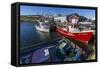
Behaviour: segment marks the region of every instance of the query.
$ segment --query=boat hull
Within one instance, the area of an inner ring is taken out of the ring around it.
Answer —
[[[93,36],[93,32],[83,32],[77,33],[73,33],[66,31],[62,30],[64,29],[58,28],[55,30],[62,35],[62,36],[73,39],[80,41],[84,43],[88,43]]]
[[[44,32],[49,32],[49,29],[41,28],[37,26],[35,26],[37,30]]]

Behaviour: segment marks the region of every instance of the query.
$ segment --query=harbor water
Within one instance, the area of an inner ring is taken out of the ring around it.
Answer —
[[[39,45],[43,44],[44,43],[48,43],[49,41],[49,44],[51,40],[53,43],[53,39],[55,42],[55,40],[60,38],[58,33],[54,32],[42,32],[37,30],[35,26],[36,24],[36,22],[26,22],[28,21],[24,22],[26,21],[20,23],[20,49],[25,51],[24,52],[27,52],[24,50],[28,50],[29,48],[29,50],[38,46]],[[22,53],[23,53],[23,52],[22,52]]]

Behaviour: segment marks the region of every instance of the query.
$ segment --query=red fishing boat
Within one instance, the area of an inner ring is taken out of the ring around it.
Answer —
[[[60,28],[58,28],[55,30],[63,36],[67,38],[70,38],[84,43],[88,43],[93,36],[93,32],[86,32],[74,33],[69,32],[64,30]]]

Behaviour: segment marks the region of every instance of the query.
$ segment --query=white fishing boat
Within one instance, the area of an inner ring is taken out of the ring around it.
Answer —
[[[42,22],[38,21],[38,24],[35,26],[37,30],[45,32],[49,32],[50,28],[50,26],[48,22]]]

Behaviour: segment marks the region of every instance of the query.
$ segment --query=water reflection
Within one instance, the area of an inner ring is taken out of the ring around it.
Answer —
[[[36,30],[35,26],[36,24],[37,23],[29,22],[21,22],[20,25],[20,46],[21,48],[28,47],[35,44],[42,42],[47,42],[54,39],[59,38],[59,35],[55,32],[49,32],[51,33],[47,32],[43,32]]]

